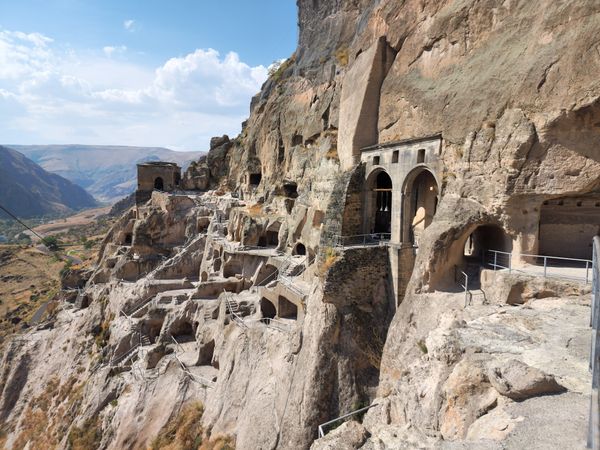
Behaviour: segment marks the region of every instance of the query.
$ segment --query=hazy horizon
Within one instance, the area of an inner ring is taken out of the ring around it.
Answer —
[[[185,0],[169,6],[161,2],[136,0],[124,4],[116,0],[79,2],[25,0],[0,5],[0,136],[11,145],[108,145],[167,148],[176,151],[207,151],[211,137],[226,134],[233,138],[241,131],[241,123],[248,118],[250,101],[266,79],[269,65],[292,55],[297,43],[297,14],[295,1],[289,0],[263,0],[259,6],[240,0],[229,0],[228,7]]]

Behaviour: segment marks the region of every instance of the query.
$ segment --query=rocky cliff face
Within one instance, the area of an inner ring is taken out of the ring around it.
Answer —
[[[143,448],[189,401],[202,401],[204,442],[228,435],[238,448],[537,448],[572,448],[583,440],[589,380],[586,373],[588,290],[584,284],[554,283],[527,276],[495,273],[478,266],[468,301],[454,282],[455,266],[466,270],[476,257],[468,243],[512,251],[515,264],[532,264],[525,255],[543,250],[551,233],[576,234],[578,225],[552,219],[557,207],[590,208],[585,233],[595,233],[595,204],[600,202],[599,99],[597,34],[600,24],[595,2],[455,1],[299,1],[299,48],[266,83],[251,104],[251,116],[237,139],[216,139],[207,158],[192,166],[182,179],[188,187],[210,191],[174,194],[154,193],[150,201],[127,212],[108,235],[96,269],[82,276],[87,288],[49,324],[21,337],[2,356],[0,414],[9,431],[7,445],[14,448],[43,438],[26,427],[32,421],[49,431],[57,446],[67,446],[81,428],[92,429],[96,445],[108,448]],[[402,218],[402,234],[392,226],[390,245],[363,246],[371,216],[381,217],[383,202],[370,209],[372,179],[386,170],[395,178],[394,163],[408,172],[401,186],[378,186],[394,196],[391,214]],[[361,424],[348,423],[317,442],[317,426],[346,412],[374,403]],[[417,175],[427,171],[435,181],[435,210],[419,209]],[[441,136],[434,167],[425,152],[405,150],[406,139]],[[548,417],[546,412],[570,403],[570,410]],[[42,415],[42,401],[56,407]],[[571,428],[561,434],[567,416]],[[419,229],[421,217],[431,218]]]

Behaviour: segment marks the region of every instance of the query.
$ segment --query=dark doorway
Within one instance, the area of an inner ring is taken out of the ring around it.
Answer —
[[[279,312],[280,310],[279,316],[282,318],[297,319],[298,313],[298,309],[296,305],[284,297],[280,295],[278,299],[279,301]]]
[[[306,255],[306,249],[305,245],[301,243],[297,243],[294,250],[294,254],[297,255]]]
[[[164,191],[164,182],[162,178],[161,177],[157,177],[154,182],[154,189],[162,191],[163,189]]]
[[[252,186],[257,186],[260,184],[262,177],[263,176],[259,173],[253,173],[249,175],[249,184]]]
[[[297,184],[292,182],[288,182],[290,183],[285,183],[283,186],[284,192],[286,197],[291,198],[297,198],[298,196],[297,188]]]
[[[263,321],[267,323],[276,316],[276,309],[273,303],[269,300],[263,297],[260,302],[260,307]]]
[[[512,253],[512,240],[499,225],[481,225],[473,231],[466,241],[464,250],[464,254],[467,260],[483,261],[487,251],[492,250],[509,253]]]
[[[375,208],[376,206],[375,217],[374,233],[391,233],[392,201],[392,181],[388,174],[382,171],[377,175],[375,189]]]

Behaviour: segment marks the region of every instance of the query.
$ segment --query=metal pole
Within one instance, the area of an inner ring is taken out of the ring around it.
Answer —
[[[465,307],[467,306],[468,302],[468,276],[465,272],[464,277],[465,275]]]
[[[586,270],[585,283],[588,284],[589,280],[589,274],[588,270],[589,266],[588,261],[586,261]]]
[[[494,271],[496,271],[497,263],[497,252],[494,251]]]
[[[548,277],[547,276],[547,258],[548,257],[544,256],[544,278]]]

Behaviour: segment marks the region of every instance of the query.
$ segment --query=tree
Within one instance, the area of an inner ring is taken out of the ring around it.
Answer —
[[[55,236],[47,236],[42,239],[42,242],[49,250],[54,251],[58,250],[59,242],[57,237]]]

